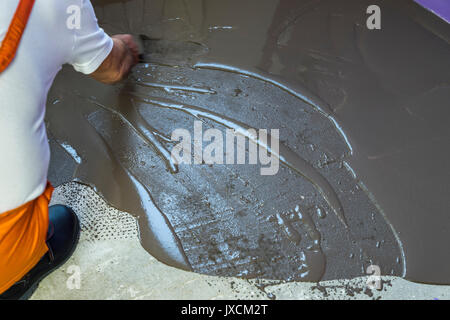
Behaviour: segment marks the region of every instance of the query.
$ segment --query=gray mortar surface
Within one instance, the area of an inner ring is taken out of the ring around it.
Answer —
[[[448,118],[450,30],[443,22],[407,0],[378,0],[383,12],[383,27],[378,33],[365,28],[367,0],[334,1],[330,0],[249,0],[245,1],[107,0],[93,1],[101,24],[110,33],[146,34],[144,61],[135,68],[127,81],[115,86],[101,85],[66,68],[59,74],[49,95],[46,118],[52,151],[49,179],[56,185],[75,180],[89,185],[112,206],[131,214],[138,223],[140,241],[144,249],[159,261],[178,268],[212,276],[241,277],[262,297],[287,297],[284,292],[271,292],[280,288],[303,288],[299,291],[289,291],[293,297],[341,298],[346,297],[387,297],[406,281],[387,277],[383,291],[373,293],[367,290],[364,280],[338,280],[320,285],[300,284],[298,280],[310,282],[339,279],[362,279],[369,265],[380,265],[382,274],[431,283],[449,283],[449,239],[448,154],[449,126],[441,120]],[[280,156],[283,161],[277,176],[260,176],[259,166],[207,165],[174,165],[168,154],[174,144],[169,137],[176,127],[192,131],[194,120],[201,120],[204,129],[215,127],[223,133],[227,127],[280,128]],[[101,228],[87,228],[96,237],[102,240]],[[405,298],[423,289],[401,293]],[[79,190],[68,195],[74,198],[85,192]]]

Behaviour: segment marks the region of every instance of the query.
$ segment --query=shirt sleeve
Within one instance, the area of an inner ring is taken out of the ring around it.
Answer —
[[[113,40],[105,33],[103,29],[98,26],[98,22],[96,17],[90,0],[81,0],[80,21],[79,27],[74,29],[74,45],[72,51],[72,58],[70,63],[76,71],[86,74],[92,74],[103,62],[107,58],[113,47]]]

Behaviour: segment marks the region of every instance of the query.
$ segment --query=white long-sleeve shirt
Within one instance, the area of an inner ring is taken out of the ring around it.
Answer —
[[[47,95],[56,75],[65,63],[71,64],[77,71],[87,74],[94,72],[109,54],[113,46],[112,39],[99,27],[90,0],[38,0],[35,4],[14,60],[6,70],[0,74],[0,213],[14,209],[40,196],[45,189],[50,155],[44,120]],[[0,0],[0,41],[3,39],[20,0]]]

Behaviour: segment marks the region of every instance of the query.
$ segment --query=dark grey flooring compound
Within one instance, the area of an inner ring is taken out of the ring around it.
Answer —
[[[287,280],[315,281],[366,275],[368,265],[379,265],[383,274],[398,275],[421,282],[450,283],[448,242],[450,232],[449,161],[449,129],[450,31],[448,25],[409,1],[255,1],[157,1],[132,0],[128,1],[93,1],[101,24],[109,32],[147,35],[145,61],[137,66],[126,82],[112,87],[101,85],[66,68],[59,75],[49,96],[47,118],[53,156],[49,177],[55,184],[74,179],[91,185],[114,206],[132,213],[139,218],[143,246],[158,259],[171,265],[208,274]],[[280,129],[280,170],[275,176],[261,176],[260,165],[174,165],[169,154],[176,143],[170,141],[173,130],[181,128],[193,132],[194,120],[202,121],[203,129],[215,128],[223,132],[229,128]],[[382,11],[382,30],[368,30],[366,9],[369,4],[378,4]]]

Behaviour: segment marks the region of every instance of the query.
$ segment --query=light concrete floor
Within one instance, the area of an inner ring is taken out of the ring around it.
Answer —
[[[365,277],[348,280],[325,281],[319,284],[294,282],[288,283],[207,276],[179,270],[162,264],[145,251],[140,244],[136,219],[129,214],[111,207],[89,187],[73,182],[57,187],[51,204],[65,204],[72,207],[79,216],[82,226],[80,242],[74,254],[65,265],[43,280],[31,299],[213,299],[381,299],[450,299],[450,286],[438,286],[413,283],[397,277],[382,277],[383,286],[381,290],[371,290],[367,286]]]

